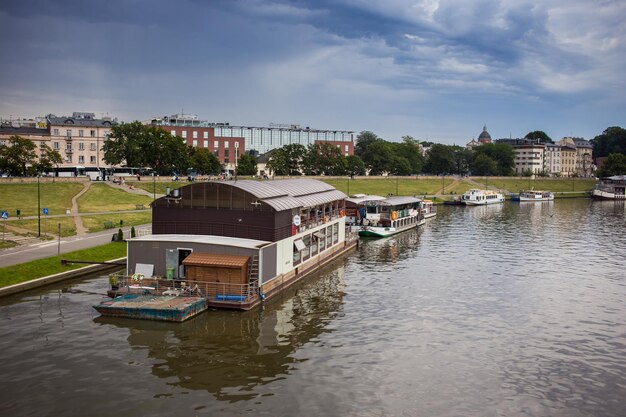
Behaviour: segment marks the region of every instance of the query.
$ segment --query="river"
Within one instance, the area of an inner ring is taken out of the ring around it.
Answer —
[[[626,409],[626,241],[624,204],[576,199],[542,203],[507,204],[485,207],[438,207],[439,214],[418,231],[409,231],[392,238],[363,241],[358,249],[264,306],[248,312],[214,310],[181,324],[102,318],[92,308],[107,290],[107,277],[94,276],[0,300],[0,353],[0,415],[7,416],[463,416],[623,416]]]

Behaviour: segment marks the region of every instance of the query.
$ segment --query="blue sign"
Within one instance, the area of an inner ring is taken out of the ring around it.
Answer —
[[[0,217],[5,220],[9,219],[8,218],[8,212],[6,211],[4,211],[2,212]]]
[[[47,208],[43,208],[43,211],[42,209],[44,215],[47,215],[48,213],[48,208],[46,207]]]

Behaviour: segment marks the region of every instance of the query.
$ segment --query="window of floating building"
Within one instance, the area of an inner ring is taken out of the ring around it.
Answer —
[[[311,248],[311,235],[307,235],[302,238],[303,244],[304,242],[305,247],[302,251],[302,259],[304,260],[308,259],[310,254]]]
[[[328,226],[326,229],[326,246],[328,247],[332,246],[333,239],[332,232],[332,226]]]
[[[298,239],[294,241],[293,248],[293,259],[294,265],[296,265],[300,263],[302,259],[302,251],[307,248],[302,239]]]
[[[315,234],[318,238],[319,242],[319,251],[321,252],[326,249],[326,244],[325,229],[321,229],[320,231],[315,233]]]
[[[332,226],[333,230],[332,231],[333,243],[338,243],[339,239],[338,233],[339,231],[339,225],[340,224],[336,223]]]

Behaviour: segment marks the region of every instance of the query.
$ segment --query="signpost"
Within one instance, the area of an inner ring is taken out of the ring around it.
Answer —
[[[4,221],[3,222],[3,228],[2,237],[2,241],[4,241],[5,235],[6,220],[8,219],[8,212],[3,210],[0,216]]]
[[[47,235],[47,216],[49,212],[47,207],[44,207],[42,210],[42,211],[44,215],[44,239]]]

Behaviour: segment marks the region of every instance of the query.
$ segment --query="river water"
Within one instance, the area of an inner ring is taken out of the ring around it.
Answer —
[[[108,284],[106,277],[93,277],[0,300],[0,415],[5,416],[404,416],[626,416],[626,244],[624,204],[580,199],[540,203],[507,204],[487,207],[439,207],[439,215],[417,231],[409,231],[389,239],[363,241],[358,249],[263,307],[248,312],[212,311],[182,324],[102,318],[91,306],[101,301]]]

